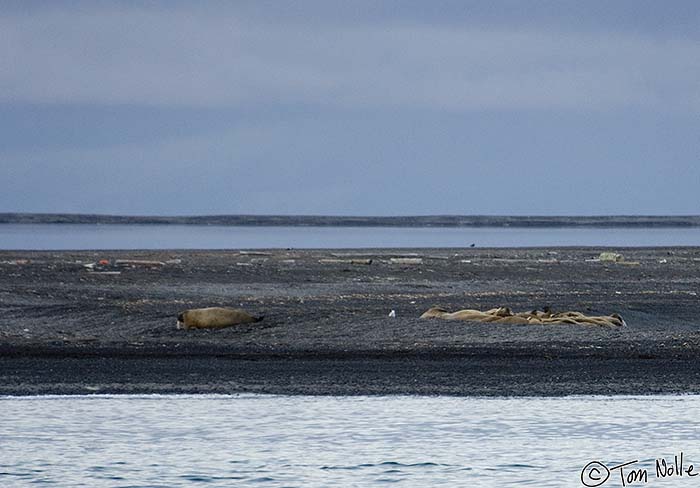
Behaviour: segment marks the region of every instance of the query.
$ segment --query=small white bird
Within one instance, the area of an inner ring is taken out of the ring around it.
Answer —
[[[389,317],[394,318],[396,317],[396,313],[395,310],[392,309],[389,314]]]

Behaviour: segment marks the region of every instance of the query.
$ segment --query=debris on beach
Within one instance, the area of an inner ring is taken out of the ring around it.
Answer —
[[[103,259],[97,262],[87,263],[82,265],[84,269],[88,271],[90,275],[117,275],[121,274],[121,271],[115,269],[115,267],[110,265],[110,260]]]
[[[603,252],[599,254],[598,260],[602,262],[619,262],[624,261],[624,257],[622,254],[613,252]]]
[[[389,263],[390,261],[390,264],[413,265],[418,265],[423,264],[423,259],[421,258],[390,258]]]
[[[613,252],[602,252],[597,258],[589,259],[584,260],[588,262],[615,263],[620,265],[633,266],[639,266],[641,262],[637,261],[627,261],[622,254]]]
[[[100,260],[102,261],[84,264],[83,263],[83,268],[92,273],[111,271],[113,267],[109,265],[109,261],[105,260]]]
[[[12,260],[5,260],[0,262],[0,264],[15,265],[26,265],[30,263],[30,259],[16,259]]]
[[[321,259],[319,261],[320,264],[342,264],[363,265],[371,265],[373,261],[372,259],[351,259],[329,258]]]
[[[152,260],[130,259],[118,259],[113,261],[113,262],[107,259],[100,259],[100,261],[82,264],[83,268],[92,274],[113,275],[120,275],[123,269],[130,268],[142,267],[149,268],[159,268],[165,266],[166,262]]]
[[[452,313],[438,307],[433,307],[421,315],[420,319],[437,318],[447,320],[518,325],[541,325],[560,324],[583,325],[594,325],[602,327],[619,327],[627,325],[622,317],[616,313],[606,316],[589,316],[579,312],[569,311],[553,313],[546,306],[544,311],[534,310],[530,312],[513,313],[510,308],[506,307],[495,308],[485,311],[470,309],[464,309]]]
[[[117,259],[114,264],[119,267],[136,267],[140,266],[145,267],[158,267],[165,266],[165,263],[161,261],[148,260],[132,259]]]

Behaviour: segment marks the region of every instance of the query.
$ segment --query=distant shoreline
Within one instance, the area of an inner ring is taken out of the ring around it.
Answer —
[[[513,227],[536,228],[559,227],[658,227],[700,227],[700,215],[688,216],[487,216],[476,215],[470,216],[448,215],[422,216],[322,216],[300,215],[213,215],[191,216],[133,216],[90,214],[0,213],[0,224],[59,224],[168,225],[266,226],[379,227]]]

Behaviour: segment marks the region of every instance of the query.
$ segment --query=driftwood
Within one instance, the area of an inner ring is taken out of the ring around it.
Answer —
[[[372,259],[320,259],[318,263],[325,264],[343,264],[364,265],[371,265],[373,261]]]
[[[161,261],[148,260],[130,259],[118,259],[114,261],[116,266],[135,266],[158,267],[166,265]]]
[[[392,264],[415,265],[419,265],[423,263],[423,262],[422,258],[390,258],[389,262]]]

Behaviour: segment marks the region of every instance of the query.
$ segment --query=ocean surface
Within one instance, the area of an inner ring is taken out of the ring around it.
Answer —
[[[0,224],[0,249],[5,250],[172,249],[331,248],[461,247],[467,247],[473,244],[478,247],[608,246],[617,247],[652,246],[700,246],[700,228],[466,228],[318,227],[210,226],[174,225],[134,225]]]
[[[542,487],[621,486],[620,473],[647,471],[648,486],[697,486],[699,478],[671,476],[659,479],[655,470],[656,460],[664,458],[669,466],[682,451],[685,470],[693,463],[700,473],[700,396],[521,398],[390,397],[324,397],[245,395],[235,396],[86,396],[0,397],[0,486],[125,487],[326,487],[330,486],[479,487],[527,486]],[[616,465],[634,461],[631,465],[615,469]]]

